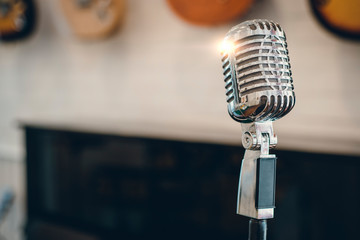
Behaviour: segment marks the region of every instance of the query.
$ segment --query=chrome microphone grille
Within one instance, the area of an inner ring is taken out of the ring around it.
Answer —
[[[295,103],[295,97],[291,70],[289,60],[285,33],[279,25],[273,22],[266,20],[250,20],[242,23],[232,28],[227,34],[224,41],[225,45],[230,46],[222,51],[222,60],[225,80],[225,84],[229,114],[236,120],[240,122],[271,121],[281,118],[291,111]]]

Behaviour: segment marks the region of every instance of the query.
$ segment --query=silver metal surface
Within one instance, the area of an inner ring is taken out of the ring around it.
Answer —
[[[227,45],[233,46],[222,51],[222,60],[224,72],[226,93],[228,105],[228,111],[231,117],[237,121],[244,123],[256,121],[272,121],[280,118],[286,115],[293,107],[295,103],[295,97],[291,74],[285,33],[279,25],[273,22],[266,20],[250,20],[242,23],[232,28],[227,34],[224,41]]]
[[[269,149],[275,147],[277,143],[277,138],[273,131],[272,121],[268,121],[266,122],[255,122],[244,124],[242,124],[243,139],[243,145],[246,149],[244,158],[242,162],[239,180],[237,207],[237,214],[238,214],[258,219],[266,219],[273,218],[274,214],[273,208],[261,209],[257,209],[255,204],[256,200],[255,199],[258,191],[257,186],[258,173],[257,168],[257,158],[275,158],[275,155],[269,153]]]
[[[257,189],[257,181],[256,183],[257,175],[257,159],[261,157],[262,158],[272,158],[276,155],[262,155],[259,150],[246,150],[244,158],[242,162],[239,182],[237,208],[237,214],[238,214],[258,219],[266,219],[273,218],[274,212],[273,208],[259,209],[255,208],[255,200]]]
[[[222,52],[222,63],[229,113],[232,118],[242,123],[242,143],[246,151],[242,163],[239,181],[237,213],[251,218],[262,219],[274,218],[274,208],[261,209],[256,207],[256,197],[259,192],[257,182],[260,177],[257,168],[257,158],[275,158],[275,155],[269,154],[269,150],[277,145],[277,138],[273,130],[272,121],[281,118],[291,111],[295,103],[295,97],[291,70],[289,60],[285,33],[281,27],[272,21],[258,19],[244,22],[232,28],[227,34],[224,41],[224,48]]]
[[[245,149],[254,150],[262,150],[263,155],[269,154],[269,149],[274,148],[277,143],[277,137],[274,132],[271,120],[266,122],[259,122],[245,123],[241,124],[242,128],[242,144]]]

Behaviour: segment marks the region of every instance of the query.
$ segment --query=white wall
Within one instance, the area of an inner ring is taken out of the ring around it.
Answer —
[[[71,36],[59,11],[58,0],[39,0],[40,11],[39,28],[30,40],[13,44],[0,44],[0,187],[10,184],[16,191],[17,203],[10,216],[9,222],[0,231],[10,239],[18,239],[22,228],[23,200],[23,167],[22,163],[7,161],[22,159],[24,153],[22,132],[18,127],[18,120],[61,128],[81,129],[90,131],[187,139],[191,140],[240,144],[240,125],[227,117],[225,95],[218,45],[233,23],[213,28],[205,28],[188,25],[177,18],[168,8],[165,0],[128,0],[128,10],[125,22],[117,35],[105,41],[83,42]],[[339,39],[323,30],[312,17],[305,0],[259,0],[247,18],[268,18],[279,22],[287,34],[297,100],[295,109],[286,117],[274,123],[279,141],[278,148],[360,155],[360,109],[359,105],[360,73],[360,44]]]
[[[176,17],[167,6],[165,0],[128,0],[126,20],[116,36],[105,41],[89,42],[81,41],[70,35],[56,0],[39,0],[40,16],[38,30],[31,39],[14,44],[0,44],[0,156],[17,159],[23,155],[23,136],[17,125],[19,120],[40,124],[93,131],[137,135],[146,135],[202,141],[240,144],[241,134],[240,126],[227,115],[223,80],[218,45],[230,27],[238,22],[211,28],[191,26]],[[360,87],[360,43],[345,41],[335,37],[321,28],[313,18],[305,0],[260,0],[244,19],[267,18],[279,22],[287,34],[297,101],[295,109],[286,117],[274,123],[279,141],[278,148],[352,154],[360,154],[360,111],[357,92]]]

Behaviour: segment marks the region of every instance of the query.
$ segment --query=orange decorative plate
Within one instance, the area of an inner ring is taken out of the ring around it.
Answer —
[[[167,0],[168,3],[173,11],[179,16],[183,19],[190,23],[198,25],[215,25],[225,23],[233,20],[241,16],[248,11],[252,4],[253,4],[254,0]]]

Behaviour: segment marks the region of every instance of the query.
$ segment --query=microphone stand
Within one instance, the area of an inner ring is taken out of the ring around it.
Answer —
[[[249,236],[248,240],[266,240],[267,230],[267,219],[274,218],[275,198],[276,161],[276,156],[272,154],[269,154],[269,149],[275,147],[277,143],[277,138],[273,131],[272,121],[268,121],[266,122],[255,122],[244,124],[242,124],[242,143],[246,151],[242,162],[239,183],[237,203],[237,214],[249,217],[251,218],[249,224]]]
[[[266,240],[267,236],[267,220],[264,220],[250,219],[249,224],[249,235],[248,240]]]

